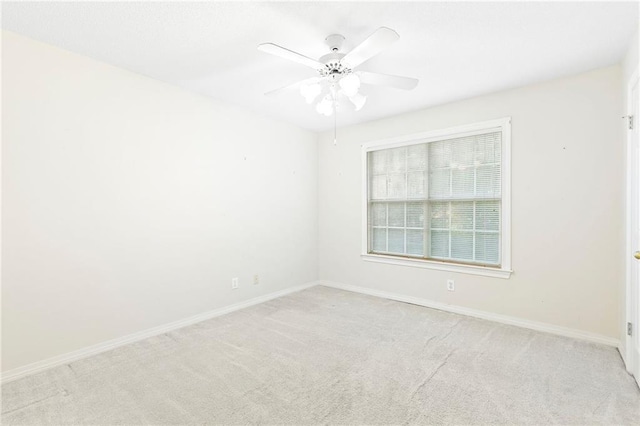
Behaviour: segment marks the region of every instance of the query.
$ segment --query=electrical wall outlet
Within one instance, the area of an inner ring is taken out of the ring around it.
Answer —
[[[232,289],[238,289],[239,285],[239,280],[236,276],[235,278],[232,278]]]
[[[447,290],[450,291],[455,291],[455,287],[454,280],[452,279],[448,279],[447,282]]]
[[[254,285],[258,285],[260,283],[260,279],[258,274],[254,275],[253,279],[253,283]]]

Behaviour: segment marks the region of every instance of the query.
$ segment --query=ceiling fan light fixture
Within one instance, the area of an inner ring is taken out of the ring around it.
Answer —
[[[313,103],[316,98],[321,94],[322,88],[320,84],[316,83],[310,84],[305,84],[300,87],[300,91],[301,95],[305,98],[305,101],[309,104]]]
[[[355,111],[359,111],[363,107],[366,102],[367,98],[364,95],[357,93],[352,96],[348,97],[350,101],[355,107]]]
[[[333,99],[330,95],[326,95],[316,106],[316,111],[321,114],[327,116],[331,116],[333,113]]]
[[[339,85],[343,92],[347,97],[351,97],[356,95],[360,87],[360,79],[354,74],[349,74],[339,79]]]

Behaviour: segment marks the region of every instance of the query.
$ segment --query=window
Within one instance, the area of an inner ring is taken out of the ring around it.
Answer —
[[[389,141],[371,142],[363,145],[365,194],[363,252],[365,260],[416,266],[508,278],[510,273],[510,201],[509,186],[510,119],[503,119],[405,137]]]

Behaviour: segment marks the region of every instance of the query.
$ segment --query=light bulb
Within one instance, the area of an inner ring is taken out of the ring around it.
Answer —
[[[349,100],[352,102],[355,107],[355,110],[358,111],[363,107],[366,102],[367,97],[357,93],[355,95],[351,96],[349,96]]]
[[[300,94],[304,97],[306,102],[310,104],[315,100],[322,90],[321,86],[317,82],[309,85],[300,85]]]
[[[339,83],[340,87],[347,97],[351,97],[357,94],[358,90],[360,86],[360,81],[358,77],[354,74],[350,74],[340,79]]]

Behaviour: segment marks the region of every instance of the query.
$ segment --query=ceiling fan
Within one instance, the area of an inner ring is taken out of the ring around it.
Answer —
[[[273,95],[286,91],[298,89],[309,105],[318,99],[316,106],[317,112],[326,116],[335,115],[339,103],[346,97],[354,107],[356,111],[360,110],[366,101],[366,97],[359,92],[361,84],[377,86],[385,86],[407,90],[411,90],[417,86],[419,80],[412,78],[355,70],[363,63],[379,53],[399,39],[399,35],[392,29],[385,27],[380,27],[371,35],[348,53],[342,53],[341,49],[344,37],[338,34],[329,35],[325,40],[331,52],[316,60],[273,43],[263,43],[258,46],[258,50],[313,68],[317,72],[318,76],[306,79],[266,93],[265,95]]]

